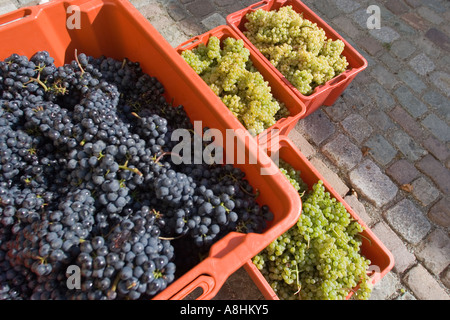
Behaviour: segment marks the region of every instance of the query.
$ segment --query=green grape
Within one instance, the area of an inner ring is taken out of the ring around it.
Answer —
[[[357,221],[353,220],[343,204],[332,197],[325,189],[322,180],[315,183],[310,190],[300,177],[300,172],[284,161],[280,160],[279,168],[302,197],[302,214],[294,226],[271,243],[261,252],[253,258],[253,262],[264,276],[280,299],[287,300],[299,299],[336,300],[344,300],[350,292],[354,291],[354,299],[368,299],[371,293],[372,285],[366,272],[371,262],[360,254],[361,240],[359,236],[364,229]],[[358,290],[353,289],[359,285]]]
[[[222,41],[222,50],[220,40],[216,37],[210,37],[207,45],[201,44],[192,50],[182,51],[182,57],[201,77],[251,134],[257,135],[275,124],[278,120],[289,116],[289,111],[285,105],[273,97],[269,84],[257,70],[250,59],[250,51],[244,47],[244,43],[241,39],[237,40],[229,37]]]
[[[247,14],[244,34],[271,63],[304,95],[310,95],[316,87],[325,83],[346,70],[349,65],[343,53],[345,44],[339,39],[334,41],[327,38],[324,30],[293,10],[292,6],[283,6],[279,10],[267,11],[259,9]]]

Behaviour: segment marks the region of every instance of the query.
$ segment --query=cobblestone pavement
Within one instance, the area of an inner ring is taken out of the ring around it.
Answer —
[[[299,123],[289,136],[315,166],[355,210],[393,254],[396,262],[394,269],[375,286],[371,300],[403,300],[450,299],[450,241],[449,237],[450,217],[450,42],[450,2],[445,0],[329,0],[305,0],[305,4],[312,9],[366,57],[369,67],[357,77],[332,107],[324,107]],[[174,47],[191,38],[225,22],[225,16],[258,1],[254,0],[131,0],[132,4],[143,14]],[[241,267],[225,284],[215,299],[264,299]],[[371,5],[377,5],[381,10],[381,29],[368,30],[366,22],[370,15],[366,9]],[[27,0],[0,0],[0,14],[32,3]]]

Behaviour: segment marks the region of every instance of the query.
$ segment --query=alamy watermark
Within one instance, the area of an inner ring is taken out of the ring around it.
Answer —
[[[81,29],[81,10],[79,6],[75,5],[69,5],[66,10],[67,16],[66,25],[67,29],[71,30],[76,29]]]
[[[369,30],[376,29],[381,29],[381,11],[379,6],[375,5],[371,5],[367,8],[366,13],[370,15],[367,20],[366,25]]]

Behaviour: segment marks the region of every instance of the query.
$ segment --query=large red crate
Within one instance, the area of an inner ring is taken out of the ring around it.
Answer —
[[[140,62],[143,71],[157,78],[165,86],[165,97],[175,105],[183,105],[192,122],[202,121],[203,126],[218,129],[225,135],[226,129],[239,129],[235,121],[224,112],[223,106],[217,104],[216,97],[210,94],[198,80],[192,77],[192,70],[181,57],[138,10],[126,0],[83,0],[63,1],[57,0],[37,6],[24,8],[0,16],[0,59],[4,59],[14,53],[30,57],[37,51],[46,50],[55,58],[55,65],[62,65],[73,60],[75,51],[96,57],[103,55],[121,60],[126,58],[132,61]],[[246,132],[237,132],[234,154],[238,154],[237,145],[241,145],[246,154],[244,164],[234,165],[244,171],[247,179],[253,187],[259,191],[258,203],[268,205],[274,214],[274,218],[262,234],[247,234],[232,232],[213,245],[207,258],[175,281],[154,299],[181,299],[199,287],[204,289],[199,299],[210,299],[216,294],[229,275],[239,268],[297,221],[301,211],[301,202],[295,195],[295,190],[284,179],[279,171],[272,175],[261,175],[261,170],[271,166],[272,162],[265,152],[261,152],[256,140]],[[67,28],[66,21],[74,13],[67,8],[74,4],[80,11],[80,28]],[[225,153],[232,151],[224,146]]]
[[[342,203],[353,219],[357,220],[364,228],[362,236],[361,254],[371,261],[371,283],[375,284],[381,280],[394,266],[394,258],[392,254],[366,224],[357,214],[333,188],[318,171],[314,168],[310,162],[295,146],[289,138],[281,137],[279,147],[268,151],[277,153],[277,157],[287,162],[296,170],[300,170],[302,179],[310,188],[320,180],[322,180],[326,191],[330,193],[331,197]],[[250,259],[244,267],[249,275],[266,299],[271,300],[280,300],[266,279]],[[353,294],[352,290],[346,299],[350,299]]]
[[[227,16],[227,23],[248,45],[254,49],[270,70],[280,78],[291,91],[293,95],[297,96],[306,104],[307,110],[304,117],[308,116],[323,105],[328,106],[332,106],[337,99],[354,79],[356,75],[365,69],[368,65],[366,59],[340,35],[315,13],[299,0],[263,0],[248,7],[233,13]],[[343,53],[349,64],[348,69],[333,79],[320,86],[316,87],[312,94],[307,96],[300,93],[270,62],[249,40],[242,32],[246,30],[245,25],[247,21],[246,16],[249,13],[259,9],[268,11],[277,10],[284,6],[292,6],[293,10],[298,13],[302,13],[304,18],[309,20],[316,24],[325,31],[327,38],[334,40],[340,39],[344,42],[345,46]]]

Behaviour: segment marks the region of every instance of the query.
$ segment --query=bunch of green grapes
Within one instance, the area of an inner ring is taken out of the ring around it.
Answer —
[[[270,86],[252,64],[249,50],[245,48],[242,40],[229,37],[224,40],[222,50],[220,40],[216,37],[211,37],[206,45],[201,44],[192,50],[184,50],[181,55],[184,59],[202,78],[252,135],[257,135],[273,125],[280,119],[288,116],[289,112],[285,105],[273,97]]]
[[[267,11],[260,9],[246,14],[247,21],[245,35],[276,68],[304,95],[310,95],[316,87],[325,83],[346,70],[348,66],[347,58],[342,55],[344,48],[344,43],[339,39],[335,41],[327,38],[324,30],[292,9],[292,6],[283,6],[279,10]]]
[[[262,273],[280,299],[287,300],[342,300],[359,285],[358,289],[354,293],[354,298],[364,300],[369,299],[372,289],[372,285],[366,272],[371,262],[360,254],[361,239],[360,234],[364,229],[357,221],[353,220],[343,204],[330,196],[325,190],[322,181],[318,181],[311,190],[306,192],[307,187],[299,177],[299,172],[295,170],[288,164],[280,162],[280,168],[298,191],[304,194],[302,198],[302,214],[296,225],[279,237],[261,252],[253,258],[253,262]]]

